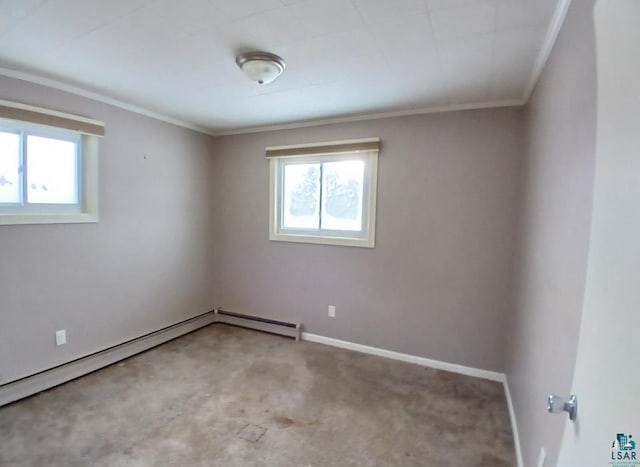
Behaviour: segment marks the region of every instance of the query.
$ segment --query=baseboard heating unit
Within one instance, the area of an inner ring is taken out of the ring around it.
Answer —
[[[295,338],[296,341],[300,340],[301,334],[301,324],[270,319],[247,315],[226,311],[219,308],[214,310],[215,318],[214,322],[218,322],[280,335]]]
[[[223,323],[293,338],[297,341],[301,338],[301,324],[293,323],[224,311],[219,308],[175,324],[94,353],[40,372],[9,382],[0,385],[0,407],[4,405],[32,395],[100,369],[206,326],[218,323]]]

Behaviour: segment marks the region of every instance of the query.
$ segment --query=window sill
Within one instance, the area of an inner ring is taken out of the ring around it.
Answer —
[[[41,224],[56,224],[79,223],[98,223],[98,216],[93,214],[85,213],[76,213],[74,214],[0,214],[0,225],[18,225]]]
[[[362,239],[360,238],[336,237],[330,237],[310,235],[281,234],[272,232],[268,238],[272,241],[318,244],[322,245],[349,246],[354,247],[375,248],[375,238]]]

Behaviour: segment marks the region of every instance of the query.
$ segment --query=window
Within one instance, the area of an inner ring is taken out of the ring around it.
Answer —
[[[366,247],[375,247],[375,211],[379,139],[370,139],[296,146],[284,146],[267,148],[267,156],[270,160],[270,240]]]
[[[0,224],[68,223],[73,222],[97,222],[97,137],[103,135],[103,127],[99,122],[30,106],[0,101]]]

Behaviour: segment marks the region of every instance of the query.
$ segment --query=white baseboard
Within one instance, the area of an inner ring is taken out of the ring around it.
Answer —
[[[521,448],[515,412],[512,399],[508,382],[508,380],[505,375],[504,381],[503,381],[505,392],[512,430],[513,435],[516,454],[517,462],[517,467],[523,467],[523,461]]]
[[[0,406],[13,402],[61,384],[92,372],[191,332],[215,322],[215,316],[212,311],[204,314],[121,344],[73,361],[18,380],[0,385]]]
[[[302,340],[319,343],[341,348],[397,360],[432,368],[500,382],[504,382],[504,374],[497,372],[440,361],[426,358],[368,346],[318,335],[302,332]]]

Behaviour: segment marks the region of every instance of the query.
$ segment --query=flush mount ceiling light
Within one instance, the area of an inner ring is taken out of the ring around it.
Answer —
[[[266,52],[250,52],[239,55],[236,59],[236,62],[239,67],[250,79],[261,84],[268,84],[272,82],[284,71],[286,66],[284,60],[277,55]]]

